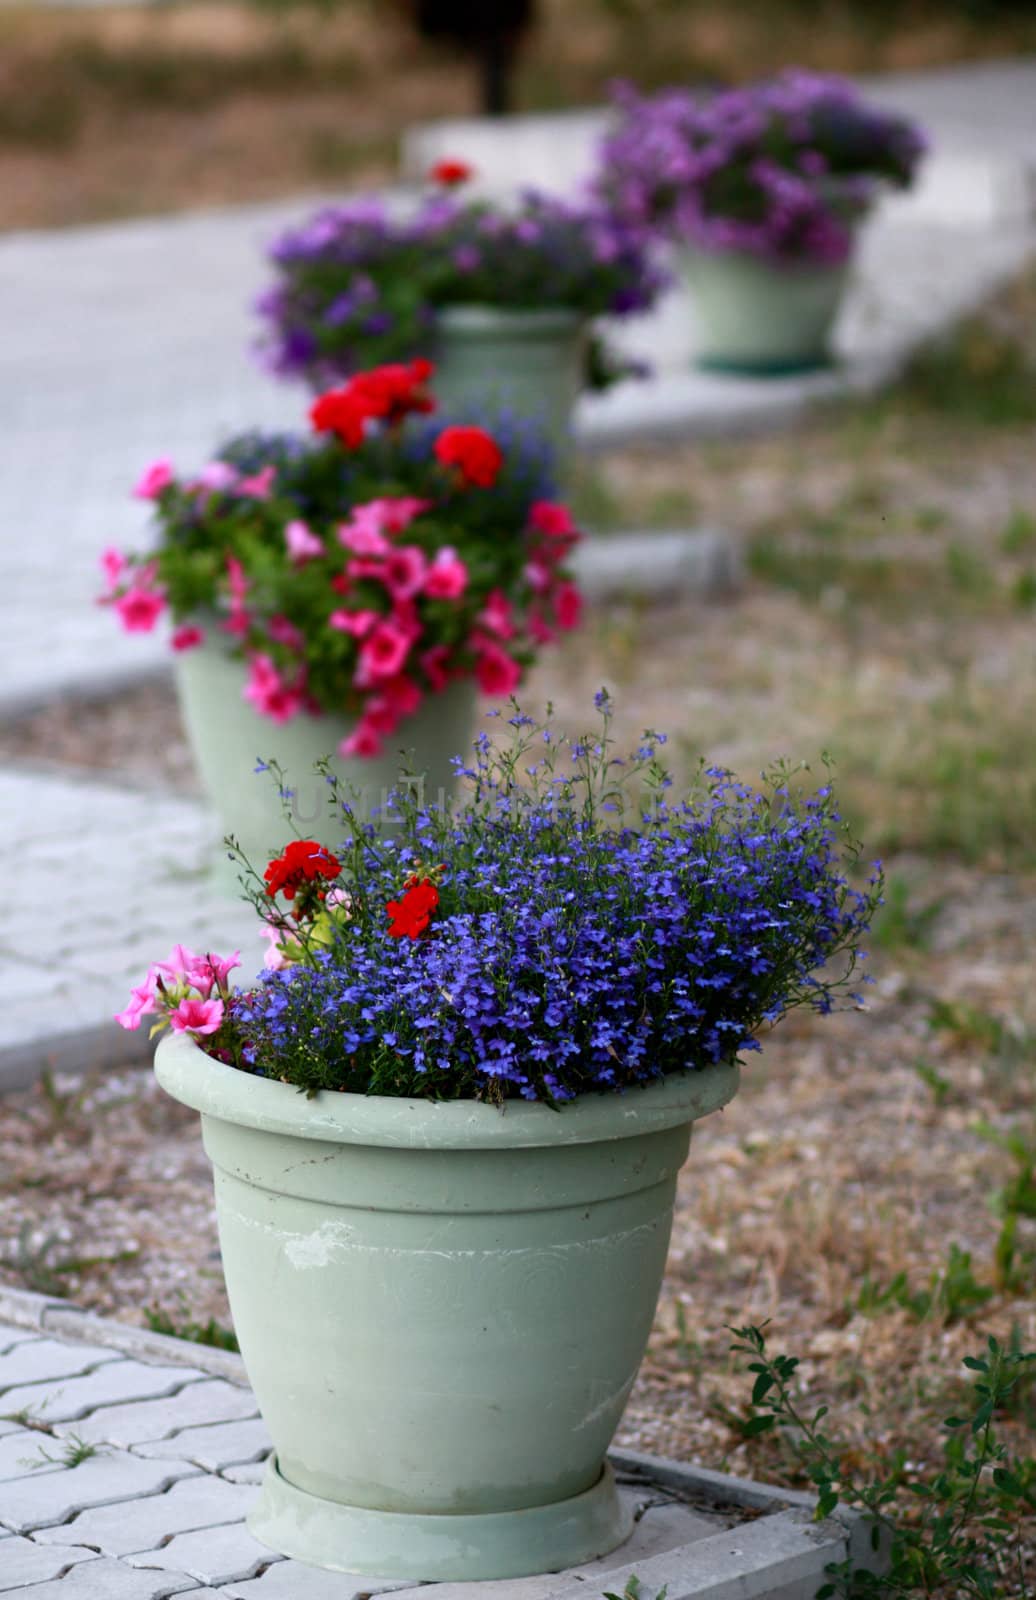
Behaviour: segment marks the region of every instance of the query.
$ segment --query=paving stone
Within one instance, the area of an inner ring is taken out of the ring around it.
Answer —
[[[102,1558],[76,1564],[63,1578],[34,1585],[28,1593],[32,1600],[166,1600],[167,1596],[187,1590],[194,1596],[198,1586],[188,1576],[162,1572],[136,1571],[119,1563]]]
[[[284,1560],[253,1537],[243,1522],[176,1535],[163,1547],[131,1555],[126,1558],[129,1565],[185,1573],[199,1581],[211,1585],[220,1585],[252,1578],[269,1565]]]
[[[85,1441],[102,1441],[120,1446],[161,1441],[190,1427],[258,1417],[258,1410],[251,1391],[219,1379],[207,1379],[190,1383],[174,1395],[166,1398],[101,1408],[75,1423],[62,1424],[55,1430],[59,1434],[72,1432]]]
[[[255,1462],[271,1452],[272,1444],[264,1423],[258,1418],[187,1429],[169,1439],[134,1447],[134,1453],[143,1458],[174,1459],[194,1463],[208,1471],[217,1472],[247,1462]]]
[[[31,1338],[18,1343],[0,1358],[0,1407],[6,1415],[18,1407],[9,1404],[9,1391],[19,1387],[87,1373],[100,1366],[120,1360],[118,1353],[95,1346],[62,1342],[45,1338]]]
[[[59,1456],[62,1448],[51,1436],[38,1430],[23,1428],[16,1428],[0,1438],[0,1483],[24,1477],[30,1473],[56,1470],[63,1464],[59,1461],[52,1465],[45,1462],[44,1455]]]
[[[233,1484],[255,1486],[261,1484],[265,1474],[266,1466],[265,1459],[230,1466],[222,1471],[221,1476]]]
[[[364,1597],[404,1590],[413,1585],[393,1579],[333,1573],[292,1560],[275,1564],[257,1579],[241,1583],[231,1583],[220,1591],[229,1600],[360,1600]],[[439,1585],[421,1589],[422,1600],[437,1600]],[[472,1587],[469,1600],[481,1600]]]
[[[169,1483],[192,1474],[189,1464],[178,1461],[147,1462],[127,1453],[104,1451],[71,1468],[56,1472],[39,1472],[5,1485],[0,1501],[0,1524],[21,1534],[65,1522],[76,1513],[91,1507],[107,1505],[160,1493]]]
[[[96,1547],[106,1556],[119,1557],[159,1547],[173,1535],[242,1521],[255,1500],[252,1486],[231,1484],[216,1476],[200,1474],[173,1484],[167,1491],[121,1504],[87,1510],[66,1523],[39,1531],[35,1536],[40,1543],[58,1545],[83,1545]]]
[[[179,1366],[162,1367],[124,1359],[117,1360],[85,1375],[54,1383],[27,1385],[9,1390],[0,1400],[12,1412],[26,1407],[48,1423],[72,1422],[87,1415],[100,1407],[172,1395],[201,1375]]]
[[[44,1548],[30,1540],[19,1536],[13,1536],[4,1541],[0,1558],[0,1594],[8,1594],[61,1576],[75,1564],[96,1559],[94,1552],[85,1550],[52,1550]]]
[[[17,1330],[13,1328],[0,1327],[0,1358],[6,1355],[18,1345],[30,1342],[39,1338],[38,1332],[26,1330]]]

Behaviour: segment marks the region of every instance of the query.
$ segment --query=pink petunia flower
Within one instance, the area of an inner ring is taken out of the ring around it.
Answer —
[[[337,531],[339,542],[354,554],[362,556],[377,556],[386,555],[391,547],[378,525],[372,521],[361,519],[356,512],[351,522],[340,524]]]
[[[420,655],[420,664],[432,690],[437,693],[443,691],[451,680],[447,665],[450,655],[450,648],[444,643],[430,647]]]
[[[157,1008],[157,993],[154,981],[150,975],[145,983],[132,989],[130,999],[124,1010],[116,1014],[114,1020],[126,1030],[135,1031],[139,1028],[143,1016],[154,1013]]]
[[[475,673],[479,688],[483,694],[502,697],[512,694],[521,682],[522,668],[511,656],[492,640],[483,640],[476,661]]]
[[[268,947],[263,964],[265,969],[275,971],[283,970],[292,964],[280,949],[279,945],[283,935],[281,930],[267,925],[260,929],[260,936],[268,940]]]
[[[367,509],[376,512],[381,530],[390,535],[397,535],[405,530],[413,520],[431,507],[433,502],[411,496],[402,496],[378,499],[367,503]]]
[[[506,640],[514,637],[516,630],[510,602],[500,589],[493,589],[487,598],[486,603],[477,620],[496,637]]]
[[[183,624],[174,631],[170,640],[171,648],[177,652],[182,652],[201,645],[204,641],[205,635],[203,629],[195,625]]]
[[[562,582],[554,593],[554,614],[559,627],[566,630],[577,627],[581,619],[583,607],[583,598],[577,587],[572,582]]]
[[[416,682],[404,672],[395,677],[387,680],[379,685],[379,697],[392,707],[397,717],[402,718],[412,715],[419,707],[422,697],[422,691]]]
[[[367,700],[362,718],[364,727],[380,737],[389,736],[395,732],[400,722],[400,715],[389,699],[383,695],[373,695]]]
[[[325,553],[323,542],[312,532],[304,521],[296,519],[289,522],[284,529],[286,547],[290,558],[295,564],[300,565]]]
[[[399,627],[393,619],[381,619],[361,645],[359,668],[355,682],[362,688],[395,676],[401,670],[411,647],[411,640],[408,633]]]
[[[272,465],[268,465],[253,475],[240,478],[236,485],[235,494],[261,500],[267,500],[272,496],[276,475],[276,468]]]
[[[132,490],[133,497],[155,501],[175,480],[172,464],[168,458],[159,458],[146,468]]]
[[[373,758],[380,754],[382,749],[382,741],[380,736],[366,720],[361,720],[351,734],[338,745],[338,754],[344,757]]]
[[[114,600],[114,607],[126,632],[151,632],[166,604],[164,596],[159,591],[140,588],[132,588]]]
[[[270,717],[275,723],[282,724],[288,721],[301,711],[303,706],[303,695],[300,688],[290,686],[282,679],[270,657],[260,652],[249,658],[249,678],[243,691],[243,697],[251,703],[260,714]]]
[[[236,951],[230,956],[225,958],[209,953],[203,956],[196,957],[186,970],[185,975],[191,986],[199,991],[203,998],[209,998],[213,985],[225,988],[230,972],[241,966],[240,951]]]
[[[305,641],[304,636],[295,624],[281,614],[277,614],[271,618],[267,625],[266,630],[270,638],[275,642],[300,651],[304,649]]]
[[[569,508],[562,503],[547,501],[535,501],[529,509],[529,527],[534,530],[551,538],[558,538],[568,540],[579,536]]]
[[[543,595],[550,588],[554,579],[552,570],[540,560],[534,558],[525,566],[525,576],[535,594]]]
[[[339,631],[345,632],[361,639],[366,636],[380,619],[381,613],[368,609],[353,611],[345,609],[335,609],[328,618],[329,626]]]
[[[556,635],[554,628],[550,626],[540,612],[534,608],[530,611],[526,622],[527,630],[534,642],[541,646],[549,645],[554,642]]]
[[[189,1032],[199,1035],[210,1035],[217,1032],[223,1020],[225,1007],[221,999],[207,999],[185,998],[170,1012],[169,1019],[171,1027],[175,1032]]]
[[[383,581],[394,601],[408,600],[418,593],[423,585],[428,568],[426,557],[419,547],[411,545],[392,548],[386,560]]]
[[[423,591],[430,598],[453,599],[458,598],[465,592],[469,579],[467,566],[452,547],[447,546],[438,550],[424,578]]]
[[[114,547],[107,547],[102,551],[99,560],[107,582],[109,594],[113,591],[119,582],[127,568],[127,560],[123,553]]]
[[[225,492],[234,489],[239,481],[239,472],[230,464],[221,460],[215,460],[204,467],[190,486],[194,491],[203,490],[210,492]]]

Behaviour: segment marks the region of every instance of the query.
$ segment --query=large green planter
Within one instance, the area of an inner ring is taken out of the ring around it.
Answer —
[[[332,848],[341,844],[346,829],[328,810],[328,786],[314,770],[314,762],[329,754],[346,792],[355,794],[361,819],[366,820],[384,801],[401,774],[404,751],[408,753],[415,776],[422,777],[424,802],[432,806],[446,804],[453,793],[455,777],[451,758],[469,749],[475,722],[475,686],[469,681],[457,682],[427,700],[385,743],[383,755],[370,759],[341,759],[334,752],[356,724],[347,717],[301,714],[281,725],[258,713],[242,696],[247,679],[246,663],[233,657],[221,640],[210,635],[202,645],[180,654],[176,660],[176,680],[183,719],[203,787],[218,817],[219,837],[233,833],[260,872],[271,851],[279,851],[292,835],[271,775],[255,773],[257,760],[274,758],[282,765],[294,794],[290,812],[297,831]],[[219,871],[229,889],[235,874],[220,862]]]
[[[579,313],[565,309],[515,311],[486,306],[453,306],[437,312],[435,348],[436,372],[433,388],[442,413],[477,422],[490,421],[501,412],[512,412],[541,421],[558,454],[563,457],[570,443],[571,421],[575,403],[584,385],[587,338],[586,321]]]
[[[665,1265],[677,1175],[687,1153],[692,1122],[729,1101],[739,1083],[736,1065],[711,1066],[620,1095],[587,1095],[557,1112],[539,1104],[446,1103],[324,1092],[313,1098],[215,1062],[182,1034],[161,1041],[154,1070],[170,1095],[201,1112],[205,1148],[213,1164],[220,1241],[235,1330],[275,1451],[250,1526],[257,1537],[278,1551],[334,1570],[418,1580],[488,1580],[558,1570],[617,1548],[631,1530],[604,1458],[643,1357]]]
[[[697,362],[706,368],[756,375],[779,375],[821,367],[831,362],[830,337],[848,278],[849,263],[832,266],[806,264],[772,265],[743,253],[707,253],[686,250],[680,253],[681,268],[694,300],[698,331]]]

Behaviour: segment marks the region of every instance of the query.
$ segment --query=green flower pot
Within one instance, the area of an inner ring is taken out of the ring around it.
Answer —
[[[693,296],[699,333],[696,362],[707,369],[765,376],[775,376],[824,367],[831,362],[830,336],[849,275],[849,262],[836,265],[773,265],[743,253],[708,253],[684,250],[680,254],[681,269]]]
[[[508,411],[540,420],[561,459],[569,448],[572,412],[584,384],[587,338],[586,320],[577,312],[564,309],[513,311],[474,305],[442,308],[437,314],[434,353],[437,372],[432,386],[443,413],[491,424],[494,415]]]
[[[354,794],[361,819],[367,819],[385,800],[392,786],[399,781],[406,751],[427,805],[445,805],[453,794],[455,779],[451,758],[469,750],[475,722],[475,684],[460,680],[439,694],[429,695],[415,714],[403,721],[378,758],[342,760],[334,753],[356,724],[350,718],[302,713],[282,725],[258,713],[242,695],[248,677],[244,661],[234,658],[221,640],[210,633],[203,644],[177,655],[175,673],[181,712],[203,788],[218,818],[218,839],[233,833],[260,873],[271,852],[279,851],[292,835],[272,775],[255,771],[258,760],[277,759],[287,775],[287,786],[295,792],[289,810],[296,829],[332,849],[341,844],[346,828],[329,812],[327,784],[314,770],[314,762],[329,754],[346,792]],[[237,871],[221,852],[216,877],[228,890],[236,883]]]
[[[711,1066],[623,1094],[586,1095],[557,1112],[541,1104],[510,1103],[504,1111],[471,1100],[443,1103],[322,1091],[311,1100],[283,1083],[250,1076],[210,1059],[185,1035],[172,1035],[157,1047],[155,1074],[168,1094],[201,1112],[205,1147],[213,1165],[221,1248],[233,1317],[245,1364],[276,1449],[249,1526],[271,1549],[333,1570],[418,1580],[486,1580],[558,1570],[614,1550],[631,1531],[604,1458],[646,1348],[666,1259],[677,1176],[687,1154],[692,1123],[731,1099],[739,1082],[736,1065]]]

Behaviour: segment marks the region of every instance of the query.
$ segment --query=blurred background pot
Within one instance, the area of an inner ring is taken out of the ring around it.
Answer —
[[[300,713],[282,725],[257,712],[243,696],[248,669],[218,638],[176,656],[176,681],[182,716],[202,784],[219,822],[219,837],[232,832],[260,872],[271,854],[277,853],[292,835],[272,776],[255,772],[257,761],[277,760],[294,792],[290,814],[299,832],[333,849],[342,843],[345,829],[329,812],[327,783],[314,770],[314,762],[328,755],[345,788],[357,796],[357,811],[363,820],[384,803],[389,790],[400,778],[403,751],[410,753],[410,770],[423,780],[423,796],[429,805],[444,805],[454,792],[455,778],[451,757],[468,751],[474,731],[476,690],[472,680],[457,681],[439,693],[427,696],[419,709],[386,738],[381,756],[342,759],[335,754],[339,745],[355,728],[355,718]],[[220,850],[216,876],[229,889],[236,883],[237,869]]]
[[[205,1146],[214,1168],[217,1215],[228,1294],[243,1358],[276,1450],[249,1526],[272,1549],[335,1570],[417,1580],[485,1580],[555,1571],[616,1549],[632,1529],[604,1458],[639,1368],[654,1317],[669,1241],[677,1176],[687,1154],[693,1122],[731,1099],[739,1083],[736,1065],[715,1064],[620,1094],[586,1094],[557,1111],[539,1103],[438,1102],[322,1091],[311,1100],[285,1084],[222,1065],[180,1033],[161,1040],[155,1060],[157,1079],[171,1096],[201,1112]]]
[[[585,381],[588,336],[586,319],[576,311],[560,308],[530,311],[459,305],[442,308],[436,312],[435,390],[441,412],[491,425],[493,416],[510,412],[539,422],[562,460],[570,442],[572,413]]]
[[[831,363],[830,337],[849,277],[850,264],[772,263],[741,252],[707,252],[684,249],[678,255],[680,269],[693,295],[697,335],[697,363],[705,368],[756,375],[778,375],[825,366]]]

